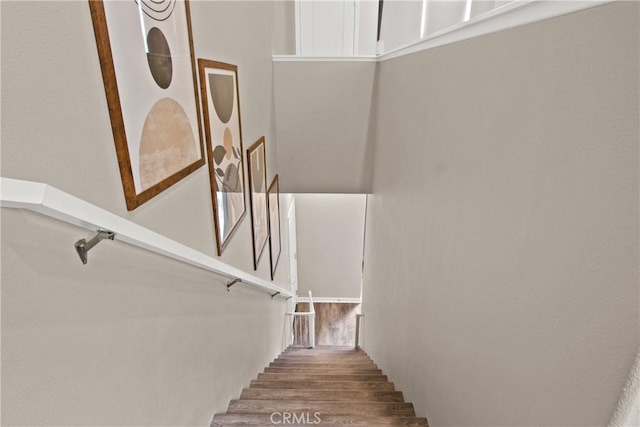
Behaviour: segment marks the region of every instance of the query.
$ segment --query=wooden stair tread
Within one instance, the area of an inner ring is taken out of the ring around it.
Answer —
[[[358,368],[307,368],[285,367],[266,367],[263,373],[285,373],[283,374],[292,373],[303,373],[326,374],[355,374],[378,375],[382,375],[382,371],[380,369],[370,368],[366,368],[362,369]]]
[[[355,352],[366,353],[360,348],[356,349],[352,346],[343,346],[321,345],[317,345],[313,349],[309,349],[302,347],[297,347],[291,346],[286,348],[283,352],[298,351],[314,351],[319,352],[323,351],[342,352],[344,351],[349,352]]]
[[[326,368],[357,369],[380,369],[373,362],[359,363],[336,363],[316,361],[302,362],[294,362],[278,360],[275,360],[269,364],[270,367],[280,367],[303,368],[303,367],[310,368]]]
[[[317,412],[324,415],[361,416],[395,415],[400,416],[415,416],[414,408],[412,403],[396,402],[373,402],[351,401],[309,401],[287,400],[232,400],[228,407],[227,413],[246,414],[270,414],[275,412],[308,413],[313,413]]]
[[[314,349],[308,349],[286,350],[280,354],[282,355],[299,356],[308,356],[313,357],[317,355],[320,356],[331,356],[344,357],[354,356],[369,357],[364,351],[351,349],[348,351],[331,351],[323,350],[316,348]]]
[[[249,388],[243,389],[240,398],[230,401],[226,414],[215,414],[211,426],[231,426],[244,425],[259,426],[288,425],[365,426],[428,426],[427,419],[416,417],[413,404],[405,402],[402,392],[396,391],[394,386],[364,351],[346,347],[319,347],[314,349],[288,348],[251,382]],[[279,423],[270,418],[274,414],[281,417],[288,416],[287,420],[280,418]]]
[[[374,374],[375,375],[359,374],[327,374],[305,373],[262,373],[257,375],[257,380],[262,381],[307,381],[311,380],[326,381],[387,381],[387,376]]]
[[[250,388],[275,388],[298,389],[316,389],[353,390],[378,390],[395,391],[393,383],[378,381],[374,382],[356,381],[307,381],[303,382],[295,381],[264,381],[252,380],[250,384]]]
[[[240,399],[259,400],[287,400],[311,400],[334,401],[347,400],[358,401],[362,400],[367,401],[404,402],[403,394],[399,391],[358,390],[348,390],[344,391],[336,390],[316,390],[294,389],[271,389],[245,388],[242,392]]]
[[[299,360],[303,359],[314,360],[330,360],[338,362],[342,361],[355,360],[371,361],[371,357],[359,354],[344,354],[340,355],[336,354],[290,354],[282,353],[277,359],[290,360]]]
[[[429,426],[426,418],[394,416],[364,417],[334,416],[324,416],[320,415],[321,424],[314,424],[321,426],[354,426],[358,427],[379,426]],[[256,414],[215,414],[211,426],[214,427],[240,425],[263,426],[270,426],[277,425],[272,422],[270,415]],[[315,425],[308,422],[303,424],[283,423],[279,425],[294,426],[304,426]],[[309,414],[309,419],[311,422],[315,421],[314,414]],[[274,420],[282,422],[281,417]]]
[[[279,358],[288,359],[304,358],[323,359],[331,359],[336,361],[353,359],[358,360],[358,359],[371,360],[366,354],[362,353],[344,353],[340,354],[332,353],[323,353],[319,352],[309,353],[290,353],[284,352],[279,355]]]
[[[332,368],[330,367],[349,369],[370,369],[368,368],[378,369],[377,365],[373,363],[361,363],[339,364],[335,364],[328,362],[285,362],[276,360],[276,361],[270,363],[269,367],[279,367],[308,368]]]

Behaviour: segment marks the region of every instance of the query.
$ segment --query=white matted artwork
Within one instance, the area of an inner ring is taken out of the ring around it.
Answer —
[[[254,269],[256,269],[263,253],[269,236],[268,219],[267,194],[266,170],[265,147],[265,138],[263,136],[247,150],[247,157],[249,173],[249,187],[252,227]]]
[[[132,210],[198,169],[204,162],[199,109],[188,0],[94,0],[89,2],[99,54],[127,208]]]
[[[202,59],[198,59],[198,65],[200,78],[201,96],[204,113],[205,129],[214,220],[218,255],[221,255],[246,212],[243,152],[237,71],[236,65]]]

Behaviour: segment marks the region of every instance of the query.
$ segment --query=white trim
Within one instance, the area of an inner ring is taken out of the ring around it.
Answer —
[[[359,56],[360,30],[360,16],[361,14],[360,1],[354,1],[354,23],[353,46],[353,56]]]
[[[1,177],[0,182],[0,207],[30,210],[95,232],[100,229],[114,232],[116,240],[147,250],[220,275],[242,279],[242,283],[249,284],[270,293],[279,292],[282,296],[289,297],[293,296],[291,292],[262,279],[166,237],[121,217],[48,185],[41,183],[11,179]],[[90,257],[89,262],[100,262]]]
[[[313,297],[313,303],[341,303],[358,304],[362,303],[360,298],[347,298],[325,297]],[[310,302],[308,297],[298,297],[298,302],[306,303]]]
[[[299,0],[295,0],[294,4],[295,24],[295,32],[296,52],[297,56],[301,54],[301,48],[302,44],[301,39],[301,14]]]
[[[422,0],[421,22],[420,33],[421,40],[424,36],[426,29],[427,10],[428,4],[428,0]]]
[[[377,62],[377,56],[333,56],[329,57],[315,56],[282,55],[273,55],[272,58],[273,62]]]
[[[343,0],[343,12],[342,16],[343,22],[343,27],[342,48],[341,53],[351,56],[354,56],[356,52],[355,49],[355,0]]]
[[[429,35],[421,40],[406,45],[380,55],[377,60],[382,61],[396,58],[440,46],[536,22],[594,7],[613,1],[614,0],[575,0],[571,1],[553,0],[549,1],[531,0],[517,0],[510,3],[474,17],[468,21],[460,23]]]
[[[507,4],[432,34],[426,37],[377,56],[329,57],[320,57],[289,55],[273,55],[273,62],[306,62],[321,61],[327,62],[346,61],[381,62],[452,43],[477,37],[573,13],[612,2],[612,0],[516,0]],[[384,42],[380,41],[377,45]]]
[[[465,9],[464,15],[463,22],[466,22],[470,20],[471,16],[472,4],[472,0],[466,0]]]

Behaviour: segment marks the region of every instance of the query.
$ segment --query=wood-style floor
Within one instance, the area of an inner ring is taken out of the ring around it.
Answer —
[[[405,403],[402,392],[396,391],[393,384],[363,351],[347,347],[326,347],[311,349],[289,348],[270,364],[242,393],[239,399],[231,401],[225,414],[215,414],[211,426],[232,426],[239,425],[268,426],[279,425],[283,426],[334,425],[363,426],[428,426],[426,418],[416,418],[412,403]]]
[[[360,312],[360,304],[342,303],[322,303],[314,302],[315,314],[315,341],[318,346],[348,346],[355,347],[356,314]],[[298,303],[295,311],[302,312],[309,312],[309,303]],[[303,328],[303,333],[306,333],[306,328]]]

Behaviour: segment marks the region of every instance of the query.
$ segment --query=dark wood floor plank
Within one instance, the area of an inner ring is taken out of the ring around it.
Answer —
[[[364,368],[366,369],[354,368],[336,368],[332,367],[328,368],[311,368],[281,367],[266,367],[263,373],[303,373],[326,374],[354,374],[377,375],[382,375],[382,371],[380,369],[372,368]]]
[[[303,382],[312,380],[323,381],[382,381],[387,382],[387,375],[349,374],[327,374],[305,373],[262,373],[258,375],[257,380],[262,381],[299,381]]]
[[[351,401],[309,401],[287,400],[232,400],[228,407],[227,413],[244,414],[271,414],[276,412],[303,413],[317,413],[326,415],[347,416],[415,416],[413,405],[410,403],[398,402],[373,402]]]
[[[293,389],[273,389],[245,388],[240,397],[241,399],[258,400],[313,400],[336,401],[344,400],[361,401],[404,402],[403,394],[399,391],[356,390],[348,390],[344,391],[336,390],[315,390]]]
[[[407,417],[395,417],[391,416],[371,417],[320,416],[321,423],[316,425],[322,426],[339,426],[358,427],[381,426],[428,426],[427,418]],[[211,427],[244,425],[247,426],[275,426],[274,421],[283,423],[280,415],[276,414],[273,420],[270,415],[219,414],[214,417]],[[313,425],[305,419],[305,423],[289,424],[285,424],[288,426],[306,426]],[[309,414],[309,421],[315,421],[314,414]]]
[[[378,390],[395,391],[393,383],[389,382],[338,381],[309,381],[302,383],[298,381],[261,381],[253,380],[250,384],[250,388],[274,388],[279,389],[283,388],[288,389],[316,389],[353,390]]]

